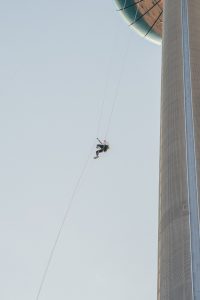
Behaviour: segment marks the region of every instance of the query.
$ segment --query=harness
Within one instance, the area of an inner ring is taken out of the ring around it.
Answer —
[[[105,152],[109,149],[109,145],[104,145],[103,148],[104,153]]]

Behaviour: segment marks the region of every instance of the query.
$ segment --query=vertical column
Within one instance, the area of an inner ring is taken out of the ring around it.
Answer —
[[[199,136],[195,135],[194,108],[194,103],[200,100],[193,90],[194,86],[192,82],[200,79],[199,73],[191,65],[191,56],[198,64],[198,59],[200,59],[200,55],[194,51],[194,47],[196,47],[196,41],[199,37],[198,32],[199,22],[196,22],[196,14],[198,14],[199,7],[193,2],[186,0],[181,1],[182,19],[182,36],[183,66],[184,90],[185,112],[185,119],[187,151],[187,164],[188,186],[188,197],[190,217],[191,245],[192,267],[193,296],[195,300],[200,300],[200,235],[199,226],[200,224],[199,213],[198,184],[199,186],[197,170],[197,153],[199,150],[196,146],[196,140]],[[200,118],[196,114],[196,122],[198,122],[197,118]],[[196,131],[200,129],[196,127]],[[193,38],[190,38],[192,34]]]
[[[185,13],[188,12],[186,8],[187,0],[164,0],[164,21],[163,44],[162,67],[162,85],[161,108],[161,134],[160,157],[160,193],[159,216],[159,246],[158,269],[158,300],[196,300],[194,290],[194,262],[193,249],[198,249],[193,245],[198,244],[198,234],[198,224],[197,219],[198,213],[197,190],[196,156],[195,153],[195,135],[194,131],[192,97],[192,79],[188,80],[191,74],[189,49],[191,45],[189,38],[188,24],[184,24],[187,20]]]

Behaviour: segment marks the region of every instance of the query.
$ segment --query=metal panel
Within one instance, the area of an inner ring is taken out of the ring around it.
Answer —
[[[161,108],[161,134],[160,157],[160,194],[159,217],[159,245],[158,268],[158,300],[193,300],[192,287],[192,270],[190,216],[190,208],[188,200],[188,189],[187,142],[185,127],[185,82],[183,79],[184,69],[184,58],[182,54],[182,22],[181,5],[183,0],[165,0],[164,7],[163,42],[162,69],[162,85]]]
[[[191,251],[192,277],[192,286],[193,298],[196,300],[200,300],[200,247],[199,224],[199,213],[197,180],[196,159],[195,137],[194,134],[193,106],[192,82],[191,77],[190,50],[190,40],[189,38],[190,34],[188,18],[188,0],[184,0],[181,2],[182,20],[182,41],[183,63],[184,94],[185,110],[185,123],[186,141],[187,163],[188,196],[190,220]]]

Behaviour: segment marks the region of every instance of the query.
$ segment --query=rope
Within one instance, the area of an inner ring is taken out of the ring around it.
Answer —
[[[105,140],[106,140],[110,129],[111,123],[112,118],[114,110],[115,110],[116,102],[117,102],[119,89],[123,75],[124,71],[124,66],[125,66],[124,62],[124,58],[126,57],[129,47],[130,44],[128,42],[127,49],[126,47],[123,55],[122,58],[121,70],[119,74],[118,82],[116,86],[115,93],[113,100],[113,101],[110,114],[108,121],[107,127],[105,135]],[[137,5],[137,9],[135,14],[134,21],[136,20],[138,12],[138,7]],[[127,0],[125,0],[124,5],[122,9],[125,9],[126,7]],[[140,2],[144,1],[142,0],[135,3],[140,5]]]
[[[65,210],[64,216],[60,225],[59,229],[49,255],[49,256],[39,287],[36,297],[36,300],[39,300],[45,281],[46,280],[49,269],[51,263],[60,237],[67,218],[68,218],[69,213],[74,199],[83,177],[87,168],[89,160],[93,152],[94,147],[96,142],[94,143],[93,141],[91,149],[84,164],[75,186],[68,204]],[[98,122],[97,125],[96,136],[98,136],[100,131],[101,123],[103,114],[103,110],[105,102],[105,97],[108,86],[109,72],[111,66],[112,52],[111,50],[111,54],[109,60],[108,68],[106,73],[107,75],[103,95],[101,100],[101,104]],[[117,35],[115,35],[114,44],[116,39]]]
[[[136,20],[139,9],[140,3],[137,7],[136,14],[135,12],[134,22]]]
[[[128,43],[127,47],[126,47],[124,52],[122,56],[121,65],[119,75],[118,81],[116,87],[114,96],[111,108],[111,111],[109,117],[105,134],[105,140],[106,140],[110,130],[112,118],[113,117],[113,113],[115,109],[116,103],[118,99],[120,84],[121,86],[121,81],[123,77],[124,71],[124,65],[125,67],[124,58],[126,57],[129,47],[130,43]]]
[[[127,2],[127,0],[124,1],[123,10],[124,10],[126,6]]]
[[[101,101],[100,100],[101,104],[99,116],[97,128],[97,134],[96,136],[98,137],[100,132],[102,119],[103,115],[104,108],[105,104],[107,88],[108,88],[108,83],[110,75],[111,64],[112,60],[112,50],[109,58],[109,62],[107,66],[106,79],[103,93]],[[114,43],[112,44],[115,44],[115,39],[116,41],[117,33],[115,36]]]
[[[111,69],[112,63],[112,59],[113,51],[111,51],[106,70],[106,77],[105,84],[102,97],[100,101],[101,105],[100,110],[99,117],[97,125],[97,134],[96,136],[98,137],[100,132],[102,120],[104,108],[105,105],[106,95],[108,87],[109,79],[111,71],[112,67]],[[114,47],[118,38],[119,38],[119,32],[120,31],[116,30],[113,41],[111,49],[112,47],[114,50]],[[124,0],[126,1],[128,0]],[[115,27],[116,29],[116,26]]]
[[[68,204],[65,211],[64,216],[60,225],[59,229],[52,247],[50,253],[41,281],[39,287],[36,298],[36,300],[39,300],[45,281],[46,280],[49,269],[51,263],[60,237],[67,218],[68,218],[69,213],[74,199],[83,177],[87,168],[89,160],[93,152],[94,146],[96,142],[94,143],[93,141],[91,149],[82,169],[75,186]],[[103,107],[104,109],[106,91],[108,86],[108,80],[109,76],[107,75],[103,96],[102,97],[100,110],[98,123],[97,124],[96,136],[98,136],[100,130],[103,113]],[[108,65],[110,69],[112,54],[112,53],[111,53]],[[107,74],[109,73],[108,71]]]
[[[91,149],[86,159],[80,174],[78,178],[75,186],[68,204],[65,210],[64,215],[58,230],[55,240],[51,249],[47,263],[45,268],[43,274],[36,297],[36,300],[39,300],[42,290],[48,274],[49,268],[51,264],[53,258],[58,242],[63,230],[64,226],[69,214],[71,208],[78,189],[85,173],[88,166],[89,160],[93,152],[94,147],[95,143],[92,143]],[[99,134],[103,114],[103,110],[105,103],[105,97],[108,85],[109,73],[110,72],[105,73],[108,74],[106,80],[104,91],[102,98],[100,111],[99,115],[99,119],[97,125],[97,137]],[[108,132],[110,126],[111,120],[115,105],[117,97],[119,85],[120,85],[122,74],[121,74],[119,78],[119,81],[116,90],[114,99],[110,116],[108,124],[107,131]],[[112,52],[111,53],[108,66],[108,71],[109,71],[111,66]],[[114,41],[114,44],[117,36],[118,36],[116,33]],[[126,4],[127,0],[125,0],[124,7]],[[124,57],[126,55],[126,51],[125,53]],[[121,72],[119,73],[122,73],[122,69]]]
[[[99,136],[103,114],[105,103],[105,99],[106,93],[108,86],[108,81],[110,74],[112,60],[112,56],[113,52],[111,51],[109,60],[108,61],[108,66],[106,74],[106,79],[103,96],[102,96],[100,112],[99,117],[97,128],[97,137]],[[111,126],[110,125],[111,120],[114,109],[115,103],[115,101],[113,101],[112,109],[111,110],[111,114],[109,118],[108,125],[107,127]],[[116,41],[119,37],[120,36],[120,32],[117,30],[115,34],[115,36],[113,42],[113,48],[114,48]],[[128,0],[124,0],[124,4],[122,9],[124,9],[126,7],[127,1]],[[107,136],[107,135],[108,134],[104,135]],[[120,85],[120,82],[119,83]],[[117,91],[116,92],[117,94]]]
[[[45,282],[49,269],[51,263],[60,237],[67,218],[68,218],[69,213],[71,208],[77,191],[80,185],[82,179],[88,166],[89,160],[92,154],[94,146],[94,143],[93,143],[90,151],[84,164],[82,169],[75,186],[68,204],[65,210],[64,216],[61,223],[57,234],[51,250],[50,253],[42,278],[40,284],[39,288],[37,293],[36,300],[40,299],[39,298]]]

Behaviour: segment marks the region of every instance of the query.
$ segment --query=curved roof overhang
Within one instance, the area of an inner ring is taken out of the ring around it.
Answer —
[[[115,0],[119,11],[128,23],[130,27],[131,27],[136,31],[142,36],[148,39],[157,44],[161,44],[162,40],[162,33],[163,11],[163,0]]]

